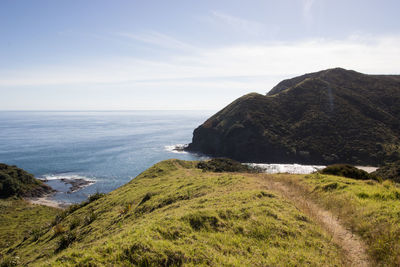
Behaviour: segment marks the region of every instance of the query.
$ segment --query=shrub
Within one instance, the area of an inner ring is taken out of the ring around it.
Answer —
[[[85,215],[84,221],[85,225],[89,225],[90,224],[95,220],[97,216],[96,215],[93,211],[90,211],[88,215],[86,217]]]
[[[332,191],[338,188],[338,183],[334,182],[333,183],[329,183],[329,184],[323,186],[322,189],[325,191]]]
[[[336,165],[331,165],[321,170],[320,169],[320,173],[325,174],[340,176],[356,179],[366,180],[370,179],[377,180],[377,178],[375,175],[367,173],[366,171],[359,169],[351,165],[345,164],[334,164]]]
[[[144,197],[142,199],[138,205],[139,206],[143,204],[149,200],[151,199],[151,198],[154,194],[149,192],[147,193],[146,193]]]
[[[202,212],[196,212],[198,213],[193,213],[188,215],[183,218],[187,220],[192,228],[197,231],[202,229],[211,230],[217,230],[222,224],[219,219],[215,216]]]
[[[38,240],[43,233],[42,229],[38,228],[31,230],[31,232],[30,233],[33,238],[33,242],[34,241]]]
[[[93,194],[88,197],[88,199],[89,203],[90,203],[99,199],[103,197],[104,195],[105,197],[105,193],[101,193],[97,192]]]
[[[18,266],[20,262],[19,263],[19,258],[18,256],[16,257],[6,257],[1,261],[0,266],[1,267],[9,267]]]
[[[390,163],[383,166],[376,170],[373,174],[382,178],[385,180],[391,180],[395,182],[400,183],[400,161],[398,161],[396,162]]]
[[[58,246],[56,250],[57,251],[63,250],[64,249],[71,245],[75,240],[76,238],[76,234],[73,232],[68,232],[62,236],[58,242]]]
[[[241,164],[240,162],[231,159],[225,158],[216,158],[206,161],[202,161],[197,164],[197,168],[204,170],[202,171],[223,172],[256,172],[256,169],[253,168],[249,166]]]
[[[70,225],[69,226],[70,230],[71,230],[79,226],[81,222],[81,219],[78,217],[74,217],[71,221]]]
[[[120,215],[125,215],[131,210],[132,206],[130,203],[128,204],[126,204],[120,211]]]
[[[53,228],[53,232],[54,236],[57,236],[64,233],[65,232],[65,228],[60,224],[56,224]]]

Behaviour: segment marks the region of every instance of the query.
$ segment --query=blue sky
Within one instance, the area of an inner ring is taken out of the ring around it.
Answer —
[[[400,36],[399,1],[337,0],[249,0],[243,1],[235,0],[203,1],[185,0],[178,1],[78,0],[0,0],[0,110],[125,110],[148,109],[189,109],[218,110],[242,95],[251,92],[265,93],[281,80],[305,73],[333,67],[342,67],[366,73],[400,74]]]

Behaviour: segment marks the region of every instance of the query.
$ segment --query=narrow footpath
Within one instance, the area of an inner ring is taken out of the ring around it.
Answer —
[[[346,266],[359,266],[364,267],[373,266],[373,265],[366,251],[366,246],[360,238],[349,230],[345,228],[341,222],[330,212],[317,205],[310,199],[306,197],[305,193],[294,184],[283,181],[277,181],[273,179],[270,179],[270,176],[266,176],[263,180],[263,184],[265,188],[276,192],[294,203],[297,208],[306,214],[324,229],[328,233],[332,236],[332,241],[342,249],[344,253]]]

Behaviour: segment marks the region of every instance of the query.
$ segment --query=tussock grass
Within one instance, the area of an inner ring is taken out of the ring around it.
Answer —
[[[42,235],[35,241],[27,240],[14,249],[8,256],[19,257],[21,264],[61,266],[128,266],[132,265],[149,266],[211,265],[250,266],[293,266],[297,265],[324,266],[339,266],[343,264],[341,250],[331,242],[330,237],[304,213],[298,210],[293,203],[280,195],[264,188],[262,176],[256,174],[203,172],[195,167],[196,162],[188,162],[176,160],[168,160],[157,164],[141,174],[129,183],[99,199],[65,214],[58,222],[66,231],[56,237],[49,231]],[[85,224],[85,218],[94,215],[94,220]],[[75,218],[83,218],[78,225]]]
[[[30,204],[24,200],[8,198],[10,199],[0,199],[0,259],[5,252],[3,250],[10,247],[14,244],[20,242],[24,239],[30,238],[35,242],[49,227],[49,225],[54,216],[58,214],[60,210],[54,208],[43,206]]]
[[[375,261],[375,265],[386,266],[399,266],[400,262],[400,189],[399,185],[390,181],[385,181],[382,183],[372,180],[363,181],[328,175],[314,174],[310,175],[276,175],[274,179],[290,184],[303,192],[304,196],[310,198],[335,214],[345,226],[358,235],[368,244],[367,251]]]

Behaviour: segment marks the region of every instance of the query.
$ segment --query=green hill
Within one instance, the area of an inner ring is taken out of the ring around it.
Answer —
[[[0,266],[24,265],[35,266],[190,266],[194,265],[235,266],[353,266],[367,263],[373,266],[396,266],[400,255],[399,237],[400,233],[400,205],[400,190],[390,182],[379,183],[371,180],[357,180],[335,176],[316,174],[306,175],[269,174],[245,172],[212,172],[204,169],[204,164],[177,160],[167,160],[154,165],[127,184],[105,195],[94,195],[86,202],[71,207],[55,217],[50,225],[45,224],[34,230],[22,240],[0,252],[2,259]],[[38,218],[32,215],[32,220]]]
[[[62,266],[122,266],[137,265],[144,266],[215,265],[281,265],[309,264],[314,266],[341,265],[342,261],[341,251],[320,228],[290,202],[279,195],[264,188],[258,178],[247,176],[255,174],[241,173],[222,173],[206,172],[194,167],[196,163],[170,160],[155,165],[124,186],[84,206],[73,206],[55,219],[51,227],[42,231],[39,237],[29,238],[6,253],[5,261],[10,261],[18,256],[19,264]]]
[[[368,75],[337,68],[304,75],[283,81],[273,88],[266,96],[256,93],[252,93],[239,98],[210,118],[203,124],[194,130],[192,142],[186,150],[199,152],[215,156],[224,156],[244,162],[260,162],[329,164],[342,163],[376,165],[400,159],[400,99],[400,76]]]
[[[12,196],[23,197],[41,196],[41,195],[52,192],[51,188],[39,180],[38,180],[31,174],[15,166],[10,166],[6,164],[0,163],[0,198],[7,198]]]

